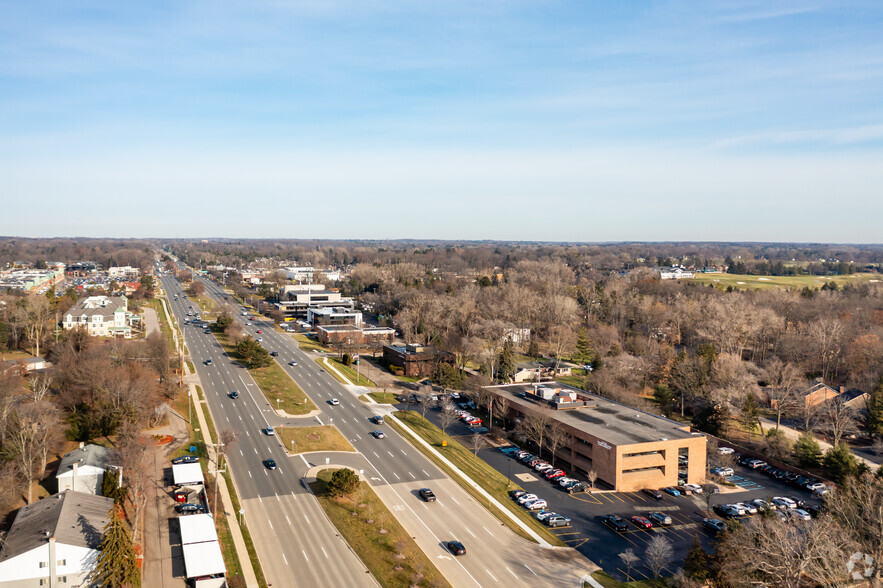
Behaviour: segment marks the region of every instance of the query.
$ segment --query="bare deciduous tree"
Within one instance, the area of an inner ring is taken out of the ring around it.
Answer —
[[[458,419],[457,414],[454,409],[453,403],[450,397],[445,397],[441,404],[441,412],[439,417],[440,421],[440,426],[443,432],[446,433],[446,429]]]
[[[593,469],[591,469],[587,474],[587,478],[589,482],[592,489],[594,489],[598,477],[598,473]]]
[[[53,381],[51,374],[47,373],[43,373],[41,374],[36,374],[30,377],[29,381],[31,396],[34,402],[41,402],[51,388]]]
[[[117,436],[116,449],[117,458],[121,467],[129,490],[129,498],[134,509],[133,526],[133,534],[136,538],[140,521],[147,499],[147,490],[153,479],[153,470],[150,466],[150,454],[148,450],[146,439],[139,433],[136,423],[126,423],[121,428]]]
[[[793,412],[800,404],[803,399],[798,393],[807,385],[805,379],[799,368],[792,364],[784,362],[777,358],[773,358],[768,362],[765,370],[768,386],[765,390],[769,399],[771,409],[776,413],[776,430],[778,430],[781,423],[782,416]]]
[[[639,561],[639,557],[635,554],[633,549],[630,547],[623,552],[617,555],[626,566],[626,576],[628,581],[631,582],[631,570],[634,564]]]
[[[494,405],[496,409],[497,414],[501,416],[503,421],[503,429],[506,430],[507,418],[510,405],[509,399],[502,395],[497,395],[494,401]]]
[[[432,398],[434,394],[431,386],[427,385],[422,385],[416,392],[419,407],[420,407],[421,416],[425,419],[428,411],[431,407],[433,403]]]
[[[828,401],[821,404],[819,412],[824,429],[831,433],[832,440],[831,441],[832,445],[837,446],[843,437],[858,432],[858,415],[856,411],[835,397]]]
[[[475,455],[477,455],[478,451],[482,449],[486,444],[486,440],[482,435],[478,433],[474,433],[470,439],[470,445]]]
[[[546,436],[546,443],[551,454],[551,463],[554,467],[557,450],[569,444],[571,440],[571,435],[561,428],[556,426],[553,426],[548,429]]]
[[[645,552],[645,560],[647,565],[653,573],[654,583],[658,580],[661,571],[671,564],[674,554],[671,542],[661,535],[656,535],[651,539]]]
[[[537,455],[541,456],[546,440],[550,418],[547,412],[537,412],[528,415],[519,423],[518,428],[519,432],[523,433],[527,439],[535,443],[538,447]]]

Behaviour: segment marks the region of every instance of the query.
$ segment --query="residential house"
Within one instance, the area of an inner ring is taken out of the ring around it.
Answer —
[[[821,379],[817,379],[807,387],[796,394],[800,404],[802,404],[802,408],[808,408],[819,405],[837,396],[846,390],[842,387],[836,389],[824,383]],[[775,409],[778,404],[774,388],[767,387],[762,389],[771,408]]]
[[[516,365],[516,372],[513,377],[514,382],[518,383],[527,382],[541,381],[545,379],[553,379],[560,376],[569,376],[572,372],[572,367],[568,364],[561,363],[556,366],[556,361],[530,362],[520,363]]]
[[[132,334],[132,324],[140,321],[140,317],[128,311],[127,307],[128,303],[126,296],[91,296],[79,301],[64,314],[62,326],[66,330],[84,326],[90,336],[122,336],[129,339]]]
[[[98,445],[81,443],[79,448],[64,455],[59,466],[56,476],[59,492],[70,490],[100,495],[104,474],[110,467],[111,452],[106,448]]]
[[[114,502],[111,498],[67,490],[21,508],[5,538],[0,557],[0,588],[26,588],[42,586],[91,586],[89,578],[96,565],[102,533],[107,524]]]

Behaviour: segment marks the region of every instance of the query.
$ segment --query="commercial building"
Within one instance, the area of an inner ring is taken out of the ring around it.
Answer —
[[[16,515],[15,520],[4,540],[3,548],[0,552],[0,587],[75,586],[90,586],[89,576],[94,570],[99,552],[102,531],[106,527],[113,502],[111,498],[68,490],[48,497],[21,508]]]
[[[125,296],[91,296],[79,301],[65,313],[62,324],[64,329],[68,330],[78,327],[84,327],[90,336],[122,336],[129,339],[132,334],[131,328],[134,323],[140,323],[140,317],[126,310],[128,302]]]
[[[138,279],[141,273],[139,268],[128,266],[115,266],[107,268],[107,277],[115,279]]]
[[[354,347],[382,343],[393,343],[395,336],[395,330],[387,327],[360,327],[353,325],[321,325],[316,328],[317,340],[321,343],[327,345],[334,345],[341,344]]]
[[[339,291],[325,289],[324,285],[317,285],[284,286],[282,295],[283,300],[272,305],[284,314],[286,318],[307,318],[308,310],[329,307],[335,307],[352,311],[354,307],[354,301],[350,298],[344,298]]]
[[[362,313],[351,308],[343,307],[321,307],[319,308],[308,308],[306,320],[311,326],[328,325],[344,325],[361,326],[362,322]]]
[[[432,376],[440,362],[454,363],[455,358],[451,353],[434,347],[410,344],[403,346],[385,345],[383,349],[383,360],[391,369],[399,368],[404,376],[423,377]]]
[[[679,469],[685,470],[687,483],[702,484],[706,479],[706,437],[690,431],[689,426],[609,400],[581,390],[573,389],[555,382],[542,384],[515,384],[486,387],[495,397],[505,399],[508,408],[507,415],[510,421],[546,419],[549,426],[567,432],[568,440],[555,454],[556,463],[571,473],[586,476],[591,469],[597,473],[598,481],[618,491],[629,491],[678,485]],[[679,456],[685,456],[687,465],[679,466]]]
[[[63,281],[64,279],[64,267],[60,268],[43,270],[29,269],[25,269],[0,272],[0,290],[21,290],[27,292],[37,289],[46,289]]]

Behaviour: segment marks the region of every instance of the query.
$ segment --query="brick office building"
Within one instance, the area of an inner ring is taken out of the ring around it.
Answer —
[[[321,325],[316,328],[317,341],[325,345],[331,345],[342,344],[352,346],[365,346],[374,343],[391,343],[395,337],[395,330],[387,327],[359,327],[352,325]]]
[[[581,390],[572,389],[553,381],[543,384],[515,384],[485,387],[490,392],[507,400],[509,420],[525,419],[532,415],[546,415],[551,426],[565,430],[570,436],[570,441],[556,452],[556,464],[570,472],[585,476],[592,468],[598,475],[598,479],[619,492],[678,485],[679,468],[685,470],[687,483],[702,484],[706,479],[706,439],[704,435],[690,432],[690,426],[617,403]],[[678,466],[681,454],[687,457],[687,466]]]
[[[383,360],[389,366],[402,368],[405,376],[426,377],[433,375],[439,362],[454,363],[455,359],[451,353],[434,347],[410,344],[404,346],[386,345],[383,349]]]

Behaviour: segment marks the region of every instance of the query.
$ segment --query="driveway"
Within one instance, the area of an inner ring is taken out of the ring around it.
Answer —
[[[145,322],[145,333],[147,337],[154,333],[160,333],[160,327],[155,309],[146,307],[142,309]]]

